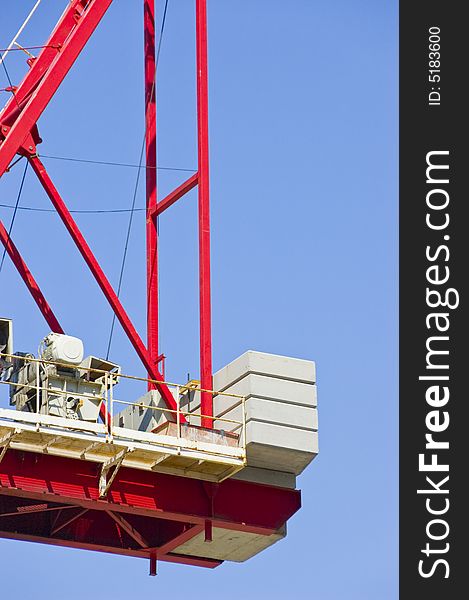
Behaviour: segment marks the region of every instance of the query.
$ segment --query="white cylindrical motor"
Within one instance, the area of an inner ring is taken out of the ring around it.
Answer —
[[[83,360],[84,349],[82,340],[81,339],[63,334],[51,333],[45,337],[41,344],[40,357],[44,360],[56,362],[61,362],[73,365],[79,365]]]

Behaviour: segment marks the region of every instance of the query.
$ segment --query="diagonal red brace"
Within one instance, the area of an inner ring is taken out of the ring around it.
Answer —
[[[164,211],[171,206],[178,200],[188,192],[194,188],[198,183],[198,173],[195,174],[168,195],[162,200],[158,202],[154,210],[151,214],[154,220],[158,216]]]
[[[7,253],[15,266],[49,326],[52,332],[63,334],[64,331],[46,299],[21,255],[0,219],[0,240],[5,248]],[[100,415],[104,423],[110,423],[110,416],[104,403],[100,406]]]
[[[65,333],[58,321],[46,299],[40,289],[32,274],[12,240],[0,219],[0,240],[4,246],[7,253],[15,266],[36,303],[52,331],[56,333]]]
[[[80,0],[73,0],[69,5],[57,24],[44,47],[39,54],[30,64],[30,68],[21,82],[15,90],[14,96],[9,99],[4,108],[0,113],[0,121],[10,125],[14,122],[32,94],[50,67],[54,59],[73,30],[78,25],[74,15],[77,9],[81,4]]]
[[[152,360],[144,344],[133,325],[115,292],[100,266],[69,211],[50,178],[44,166],[36,154],[27,158],[51,201],[97,282],[116,315],[124,330],[151,378],[159,382],[164,382],[163,377]],[[158,382],[157,387],[168,408],[176,411],[177,405],[167,385]],[[185,417],[180,415],[181,422],[185,422]]]
[[[30,77],[25,78],[18,88],[18,96],[12,99],[0,116],[0,121],[16,103],[15,112],[20,111],[20,115],[14,115],[15,120],[0,147],[0,177],[1,177],[26,138],[35,126],[40,116],[72,66],[113,0],[72,0],[69,4],[51,39],[59,38],[64,32],[67,36],[59,52],[48,48],[44,49],[44,59],[38,57],[37,61],[38,65],[32,68]],[[20,104],[24,99],[24,106]]]

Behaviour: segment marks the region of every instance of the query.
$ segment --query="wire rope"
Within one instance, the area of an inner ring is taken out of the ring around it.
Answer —
[[[132,200],[132,204],[126,236],[122,261],[119,276],[117,295],[119,298],[122,285],[123,277],[127,255],[129,242],[133,219],[136,199],[137,195],[144,152],[145,148],[146,130],[146,125],[145,127],[139,159],[138,170]],[[166,19],[169,0],[165,0],[165,4],[163,12],[155,61],[155,69],[149,101],[153,99],[155,92],[156,77]],[[116,314],[113,312],[111,327],[108,341],[106,359],[108,359],[111,347],[116,318]],[[153,267],[149,277],[153,276]]]
[[[141,169],[151,169],[171,171],[175,171],[195,173],[195,169],[159,166],[155,167],[148,167],[144,165],[112,161],[85,159],[73,157],[68,157],[53,155],[49,155],[40,153],[40,157],[42,158],[65,161],[100,165],[121,167]]]
[[[28,160],[26,162],[22,177],[12,217],[7,234],[7,244],[10,240],[12,231],[15,221],[20,201],[24,185],[26,174],[28,167]],[[3,267],[5,259],[6,253],[6,245],[3,250],[2,257],[0,263],[0,274],[1,274]]]
[[[3,64],[6,57],[10,51],[11,51],[17,40],[32,17],[40,4],[42,0],[37,0],[35,4],[28,15],[25,20],[4,52],[0,58],[0,63]]]

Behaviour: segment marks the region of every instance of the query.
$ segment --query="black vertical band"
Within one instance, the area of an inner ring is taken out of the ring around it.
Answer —
[[[468,75],[467,24],[462,14],[465,3],[428,1],[400,2],[400,523],[400,597],[407,599],[460,598],[456,590],[465,590],[467,553],[465,535],[467,498],[465,492],[469,458],[469,420],[466,415],[469,398],[465,377],[469,375],[467,292],[469,253],[468,184],[464,182],[469,172],[467,142],[467,116],[464,107]]]

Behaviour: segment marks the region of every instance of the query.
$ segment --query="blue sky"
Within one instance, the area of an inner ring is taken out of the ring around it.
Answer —
[[[0,561],[4,592],[39,599],[97,597],[120,599],[146,594],[196,599],[246,599],[385,600],[397,598],[397,4],[391,0],[209,0],[209,24],[214,363],[215,370],[249,349],[314,359],[318,366],[320,455],[299,479],[304,508],[290,520],[288,538],[245,564],[225,564],[214,571],[162,564],[158,578],[149,578],[145,561],[0,540]],[[39,122],[43,154],[137,163],[143,134],[142,1],[117,0]],[[19,211],[12,235],[68,333],[83,337],[88,353],[105,355],[112,314],[55,214]],[[161,217],[161,348],[168,357],[167,378],[182,381],[198,372],[196,194],[192,193]],[[193,0],[170,0],[158,72],[159,164],[166,167],[196,168]],[[130,208],[137,170],[43,159],[70,208]],[[7,258],[0,276],[0,313],[15,320],[15,349],[33,351],[48,329]],[[112,282],[116,284],[129,216],[119,215],[77,215],[77,220]],[[143,334],[145,321],[144,215],[136,212],[121,299]],[[64,0],[45,1],[19,41],[24,45],[42,44],[66,4]],[[3,0],[0,11],[0,48],[7,45],[32,5],[32,0]],[[140,364],[117,326],[111,356],[127,373],[144,374]],[[14,204],[23,168],[19,165],[0,181],[0,204]],[[47,200],[30,171],[20,204],[48,209]],[[160,196],[179,184],[189,173],[160,170]],[[16,83],[24,71],[24,57],[17,53],[7,59],[8,70]],[[144,206],[143,178],[137,196],[137,206]],[[0,208],[0,217],[8,224],[12,209]],[[0,89],[8,84],[0,69]]]

